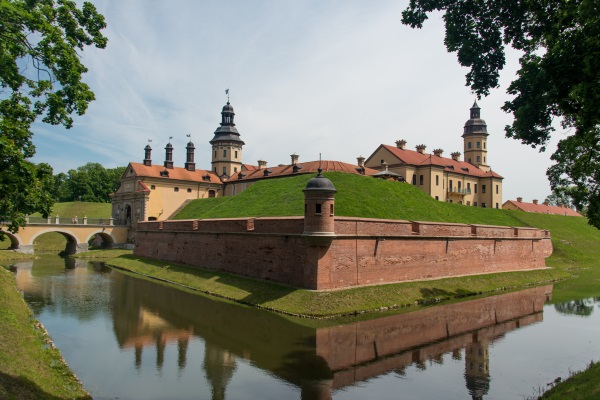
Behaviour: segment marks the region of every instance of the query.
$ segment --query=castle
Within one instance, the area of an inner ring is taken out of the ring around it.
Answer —
[[[443,157],[443,150],[437,149],[431,154],[425,153],[426,145],[416,145],[416,151],[406,149],[406,141],[400,140],[393,146],[382,144],[366,159],[358,157],[355,165],[339,161],[321,161],[299,162],[299,155],[291,154],[290,164],[268,167],[266,161],[259,160],[256,165],[245,164],[242,157],[244,142],[241,138],[234,121],[234,110],[229,101],[221,110],[221,122],[210,142],[212,149],[211,169],[197,169],[194,160],[195,145],[190,141],[186,147],[186,161],[183,168],[174,166],[172,144],[168,143],[165,148],[165,162],[161,165],[152,163],[152,149],[149,144],[145,148],[145,156],[142,163],[130,162],[121,179],[121,185],[112,197],[112,216],[115,223],[129,225],[135,228],[138,222],[167,220],[190,201],[196,199],[237,195],[259,180],[280,178],[300,174],[315,174],[320,167],[325,172],[335,171],[372,176],[376,178],[391,179],[412,184],[438,200],[478,207],[500,208],[502,204],[502,176],[492,171],[487,159],[487,125],[480,117],[480,109],[476,102],[470,109],[470,119],[465,123],[463,131],[464,159],[460,160],[460,152],[451,153],[451,158]]]

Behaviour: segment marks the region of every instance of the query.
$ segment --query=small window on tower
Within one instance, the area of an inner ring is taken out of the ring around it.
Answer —
[[[481,142],[478,141],[477,144],[477,148],[481,148]]]
[[[238,153],[236,150],[234,153],[234,156],[237,160],[238,154]]]
[[[332,204],[330,204],[330,216],[334,216],[334,205]]]
[[[317,202],[316,207],[315,213],[320,215],[322,212],[322,204],[318,203]]]
[[[472,143],[470,142],[468,142],[468,146],[467,146],[469,149],[472,148]]]
[[[480,156],[477,156],[476,159],[477,162],[479,163],[481,160]]]
[[[223,150],[223,157],[226,157],[227,155],[227,150]]]

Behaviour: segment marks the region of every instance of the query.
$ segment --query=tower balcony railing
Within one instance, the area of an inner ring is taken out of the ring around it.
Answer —
[[[467,195],[471,194],[471,189],[469,188],[453,187],[449,187],[447,191],[448,193],[462,195]]]

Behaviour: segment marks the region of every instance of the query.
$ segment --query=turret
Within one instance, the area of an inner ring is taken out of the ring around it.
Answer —
[[[148,143],[145,148],[145,157],[143,161],[143,164],[146,166],[151,166],[152,164],[151,157],[151,153],[152,149],[150,145]]]
[[[240,139],[240,135],[235,126],[234,119],[235,114],[229,100],[222,110],[222,120],[219,127],[215,131],[214,136],[210,143],[212,146],[212,167],[214,172],[223,177],[227,178],[231,176],[236,172],[241,171],[242,161],[242,148],[245,143]]]
[[[489,135],[487,132],[487,125],[485,121],[480,118],[480,108],[475,101],[470,110],[470,119],[465,123],[462,136],[464,140],[464,161],[468,162],[478,167],[482,170],[488,172],[490,168],[487,162],[487,138]]]
[[[327,178],[322,175],[322,171],[319,167],[318,175],[310,180],[303,191],[305,199],[304,222],[304,234],[311,245],[320,246],[328,246],[335,235],[334,215],[335,197],[336,190],[332,182]]]

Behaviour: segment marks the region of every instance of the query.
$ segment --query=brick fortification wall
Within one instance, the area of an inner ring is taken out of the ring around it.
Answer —
[[[304,217],[254,218],[139,222],[134,253],[139,256],[164,260],[266,280],[271,280],[309,289],[330,289],[404,281],[541,268],[545,268],[545,258],[551,255],[552,247],[549,232],[538,229],[474,225],[335,217],[335,235],[328,246],[317,246],[304,234]]]

